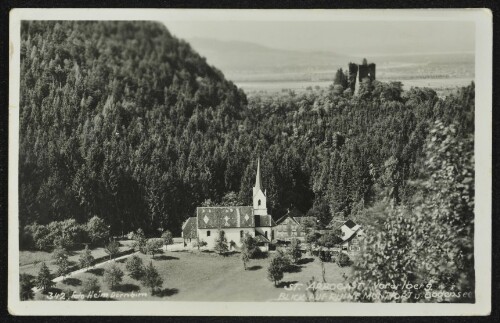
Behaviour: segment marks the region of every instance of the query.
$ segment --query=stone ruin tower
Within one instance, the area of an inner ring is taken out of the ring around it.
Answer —
[[[353,93],[357,93],[358,87],[356,87],[356,79],[357,77],[360,84],[364,79],[368,78],[370,81],[374,81],[376,78],[376,64],[372,63],[368,64],[367,60],[364,58],[362,64],[349,63],[348,68],[349,72],[348,77],[348,86]]]
[[[358,65],[354,63],[349,63],[348,68],[348,86],[351,90],[353,94],[354,93],[356,85],[356,80],[358,72]]]
[[[363,64],[359,65],[359,71],[358,76],[359,82],[362,82],[365,78],[369,78],[371,82],[372,81],[375,80],[376,67],[377,66],[373,63],[368,64],[366,59],[363,59]]]

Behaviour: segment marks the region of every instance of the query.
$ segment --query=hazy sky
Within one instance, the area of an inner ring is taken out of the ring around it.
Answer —
[[[281,22],[259,21],[197,21],[191,22],[181,21],[164,22],[168,29],[176,36],[183,39],[198,38],[209,38],[227,41],[235,40],[255,43],[279,49],[308,50],[325,50],[350,55],[359,55],[430,53],[461,52],[473,52],[475,45],[474,41],[475,35],[474,24],[470,22],[445,21],[441,22],[359,22],[353,21],[345,22],[319,21]]]

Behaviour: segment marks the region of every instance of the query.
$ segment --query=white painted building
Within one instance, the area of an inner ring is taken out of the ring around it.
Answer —
[[[198,207],[196,211],[196,217],[188,218],[182,226],[184,239],[197,237],[206,242],[209,249],[213,249],[219,234],[219,230],[222,231],[228,243],[233,242],[239,247],[241,246],[241,240],[247,233],[256,238],[263,248],[260,249],[267,249],[268,244],[275,238],[273,228],[275,224],[272,218],[268,213],[266,191],[262,191],[260,169],[260,159],[257,166],[256,181],[253,190],[253,206]],[[196,228],[196,234],[193,232]]]
[[[364,237],[364,233],[360,225],[351,220],[346,220],[340,228],[341,232],[341,238],[343,242],[341,244],[343,249],[353,251],[360,251],[359,239]]]

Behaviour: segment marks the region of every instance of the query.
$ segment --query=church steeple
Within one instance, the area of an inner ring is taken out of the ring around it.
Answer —
[[[253,202],[254,214],[257,215],[267,215],[267,208],[266,204],[267,200],[265,192],[262,189],[260,167],[260,157],[258,160],[256,178],[255,182],[255,186],[253,188]]]
[[[256,176],[255,187],[256,191],[261,190],[261,182],[260,165],[260,157],[258,158],[257,171]]]

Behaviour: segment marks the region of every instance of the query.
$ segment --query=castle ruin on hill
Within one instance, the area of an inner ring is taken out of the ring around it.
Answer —
[[[376,64],[372,63],[368,64],[367,60],[364,58],[362,64],[350,63],[348,64],[348,68],[347,75],[343,74],[339,76],[336,76],[334,83],[336,85],[341,85],[344,89],[350,89],[352,93],[356,93],[356,79],[358,79],[359,83],[366,79],[372,81],[376,79]],[[339,73],[340,69],[337,73]]]

